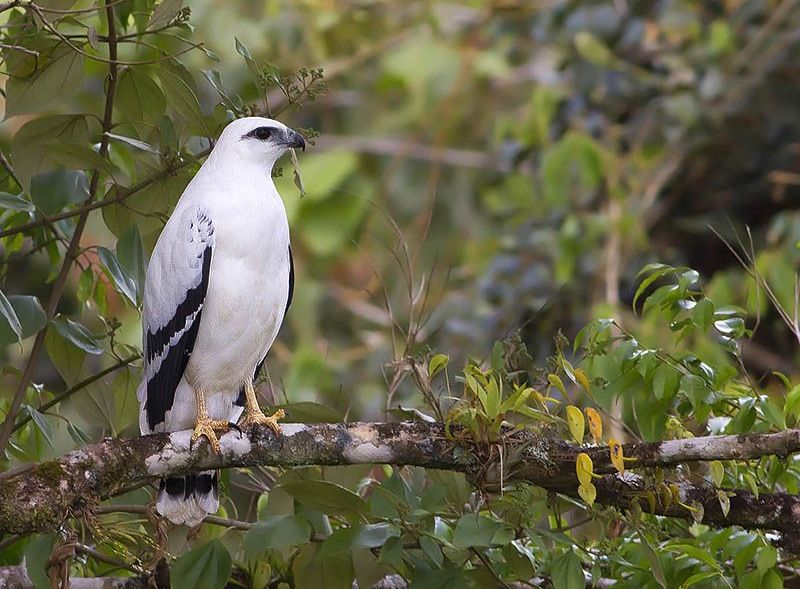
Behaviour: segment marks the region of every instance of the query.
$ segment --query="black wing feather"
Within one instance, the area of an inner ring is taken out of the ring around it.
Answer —
[[[166,413],[172,408],[176,389],[184,373],[193,349],[200,324],[203,305],[207,292],[212,254],[212,248],[209,244],[203,252],[201,283],[186,292],[186,297],[177,307],[175,313],[168,323],[153,332],[146,333],[146,360],[150,362],[168,348],[167,353],[156,372],[150,378],[147,383],[145,411],[150,429],[153,432],[156,425],[164,421]],[[180,331],[186,327],[187,320],[196,312],[195,319],[174,344],[170,346],[170,340]]]

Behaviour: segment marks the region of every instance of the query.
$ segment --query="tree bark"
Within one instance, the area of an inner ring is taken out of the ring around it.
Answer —
[[[246,435],[231,431],[220,438],[222,454],[214,454],[207,443],[199,442],[190,450],[190,430],[128,439],[108,439],[76,450],[17,475],[0,480],[0,534],[54,530],[70,516],[93,508],[100,500],[113,496],[143,480],[212,469],[260,465],[273,466],[368,464],[409,465],[464,472],[472,483],[490,491],[521,481],[577,498],[576,457],[583,451],[593,459],[598,503],[627,509],[637,503],[646,512],[675,517],[692,518],[691,506],[701,505],[704,511],[703,522],[719,526],[738,525],[743,527],[793,532],[800,528],[800,498],[786,493],[753,493],[740,489],[725,489],[731,493],[729,514],[723,513],[717,489],[713,484],[675,481],[670,498],[668,485],[655,485],[640,474],[615,472],[607,447],[570,444],[522,430],[507,429],[500,444],[476,444],[455,427],[448,436],[442,423],[282,424],[283,433],[277,440],[269,429],[258,427]],[[753,459],[768,455],[785,456],[800,449],[800,429],[776,433],[710,437],[624,445],[628,468],[667,466],[692,461]]]

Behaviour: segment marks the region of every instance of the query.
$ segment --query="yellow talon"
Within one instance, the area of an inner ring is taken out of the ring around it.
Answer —
[[[203,391],[199,389],[195,389],[196,409],[196,420],[194,429],[191,440],[192,444],[202,436],[206,437],[213,449],[217,454],[221,454],[221,447],[218,439],[215,430],[228,430],[232,424],[223,420],[211,420],[206,409],[205,399],[205,395]]]
[[[214,451],[219,454],[221,453],[221,446],[215,431],[218,430],[225,430],[229,429],[229,423],[226,421],[215,421],[205,417],[197,420],[191,440],[194,444],[201,436],[205,436],[208,440]]]
[[[258,405],[254,389],[252,383],[245,383],[245,394],[246,398],[245,407],[245,415],[240,424],[242,428],[250,427],[256,424],[264,425],[272,429],[276,436],[281,435],[281,429],[278,420],[285,418],[285,413],[283,409],[279,409],[270,416],[265,415]]]

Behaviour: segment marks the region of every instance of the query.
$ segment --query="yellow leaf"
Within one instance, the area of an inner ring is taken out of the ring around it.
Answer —
[[[586,418],[587,416],[589,430],[596,444],[601,442],[602,438],[603,426],[601,418],[597,410],[591,407],[587,407],[585,410]]]
[[[566,390],[562,381],[558,375],[552,373],[547,375],[548,380],[551,385],[557,388],[560,392],[566,396]]]
[[[575,378],[577,381],[586,392],[590,392],[590,383],[589,379],[584,370],[580,368],[576,368],[574,371]]]
[[[724,517],[727,518],[728,514],[730,510],[730,496],[724,491],[720,489],[717,493],[718,500]]]
[[[583,440],[585,429],[585,422],[583,414],[577,407],[571,405],[566,407],[567,418],[567,422],[571,435],[576,442],[580,444]]]
[[[620,474],[624,474],[625,467],[624,466],[624,460],[623,449],[620,443],[613,439],[609,439],[608,442],[610,453],[610,460]]]
[[[718,487],[721,486],[724,475],[724,468],[723,464],[719,461],[715,460],[710,462],[709,464],[711,479],[714,485]]]
[[[591,507],[595,501],[597,492],[595,486],[591,482],[585,485],[581,484],[578,488],[578,493],[581,498]]]
[[[578,479],[581,485],[584,486],[591,484],[593,473],[593,463],[590,457],[585,453],[581,453],[577,456],[576,463],[576,471]]]

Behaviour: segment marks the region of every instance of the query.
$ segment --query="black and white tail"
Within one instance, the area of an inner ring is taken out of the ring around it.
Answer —
[[[216,513],[219,507],[218,478],[218,471],[206,471],[199,473],[182,477],[169,477],[160,481],[156,505],[157,512],[173,523],[193,527],[199,525],[207,515]]]

